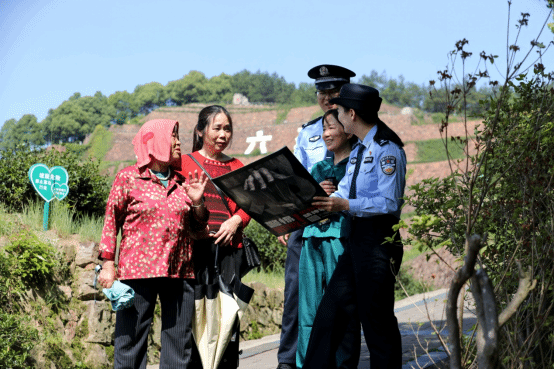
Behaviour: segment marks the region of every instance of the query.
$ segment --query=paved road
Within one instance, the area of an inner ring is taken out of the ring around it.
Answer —
[[[442,289],[432,292],[418,295],[396,302],[395,309],[402,337],[403,369],[410,369],[431,368],[435,363],[439,364],[447,358],[440,342],[439,335],[435,334],[431,321],[440,333],[440,337],[446,341],[448,334],[446,327],[446,317],[444,312],[447,290]],[[242,352],[239,369],[274,369],[278,366],[277,357],[277,350],[279,343],[279,334],[241,343]],[[475,316],[466,303],[463,331],[468,331],[475,322]],[[358,369],[369,369],[369,353],[362,339],[361,355]],[[151,365],[146,369],[158,369],[158,365]]]

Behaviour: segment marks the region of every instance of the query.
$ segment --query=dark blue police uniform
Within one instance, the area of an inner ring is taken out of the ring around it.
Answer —
[[[390,368],[399,369],[402,365],[401,339],[397,320],[394,314],[394,283],[402,260],[403,250],[399,234],[391,228],[399,222],[405,187],[406,163],[405,152],[400,145],[388,140],[374,140],[379,126],[374,125],[356,148],[351,153],[346,175],[339,184],[338,189],[332,196],[349,199],[349,213],[353,216],[351,233],[343,255],[339,258],[338,263],[318,310],[310,338],[304,368],[319,369],[336,367],[334,358],[351,316],[358,316],[362,324],[367,346],[370,353],[370,368]],[[395,242],[385,243],[385,237],[394,237]]]

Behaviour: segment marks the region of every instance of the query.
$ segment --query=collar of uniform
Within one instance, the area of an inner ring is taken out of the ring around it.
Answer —
[[[374,137],[377,132],[377,125],[374,125],[366,135],[363,140],[363,142],[362,142],[365,148],[369,148],[370,145],[373,140]]]

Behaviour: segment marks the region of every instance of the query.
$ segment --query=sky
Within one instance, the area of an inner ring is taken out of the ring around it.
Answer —
[[[45,118],[49,109],[54,109],[76,92],[89,96],[100,90],[106,97],[117,91],[133,92],[136,86],[152,82],[167,83],[181,78],[192,70],[200,71],[208,78],[225,73],[231,75],[244,70],[275,73],[296,84],[313,81],[307,75],[308,69],[320,64],[335,64],[349,68],[358,75],[352,81],[375,70],[394,78],[403,75],[406,81],[422,84],[436,78],[438,70],[446,69],[448,51],[453,50],[456,41],[466,38],[470,43],[465,49],[474,53],[474,62],[481,51],[501,56],[496,63],[502,68],[507,43],[508,7],[506,0],[466,0],[462,1],[428,0],[393,0],[385,1],[363,0],[282,0],[278,1],[170,0],[147,1],[139,0],[0,0],[0,125],[10,118],[20,119],[24,114],[34,114],[40,122]],[[524,48],[537,34],[549,13],[544,0],[512,0],[512,14],[509,24],[513,26],[521,12],[531,13],[530,26],[520,35]],[[553,39],[551,31],[544,29],[542,40],[547,42]],[[543,63],[554,67],[554,49]],[[511,27],[512,43],[516,28]]]

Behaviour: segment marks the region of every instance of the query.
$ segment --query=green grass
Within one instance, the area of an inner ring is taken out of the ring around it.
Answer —
[[[425,163],[443,161],[447,160],[446,150],[442,139],[430,139],[432,140],[418,141],[415,142],[417,149],[417,157],[412,163]],[[463,147],[457,143],[450,141],[448,144],[448,149],[452,159],[461,159],[465,157]]]
[[[102,231],[103,227],[103,218],[100,218],[88,216],[85,216],[77,220],[78,225],[76,233],[79,233],[81,241],[92,241],[98,244],[101,240]]]
[[[253,270],[245,276],[242,280],[242,282],[258,282],[263,283],[266,287],[271,288],[277,288],[284,289],[284,270],[278,271],[270,271],[268,272],[262,271]]]
[[[80,217],[76,216],[72,210],[67,207],[65,203],[56,201],[52,201],[50,204],[49,229],[55,229],[58,234],[63,237],[67,237],[73,234],[80,234],[80,241],[89,241],[100,242],[103,225],[103,217],[84,216]],[[27,206],[20,215],[20,222],[36,231],[43,231],[44,202],[36,202]],[[5,218],[0,211],[0,226]]]
[[[44,202],[34,202],[25,207],[21,213],[20,218],[21,222],[29,227],[34,230],[42,230],[43,220],[44,206]]]
[[[91,138],[90,144],[90,148],[88,151],[89,155],[99,160],[103,160],[103,159],[112,146],[112,142],[113,136],[112,132],[108,131],[104,126],[98,125],[93,132]]]
[[[280,106],[277,111],[277,115],[275,123],[277,125],[283,123],[286,119],[286,118],[292,107],[289,105],[285,105],[287,106]]]
[[[413,110],[414,117],[415,117],[417,121],[412,123],[412,125],[418,125],[416,126],[423,125],[431,123],[430,122],[426,120],[426,114],[422,110],[415,108]]]
[[[431,116],[432,122],[437,124],[442,122],[443,118],[444,120],[446,116],[444,113],[432,113]],[[460,118],[459,117],[454,115],[450,115],[448,120],[450,124],[451,123],[458,122],[460,121]]]
[[[242,154],[233,154],[233,157],[253,157],[261,155],[266,156],[274,153],[271,151],[266,152],[268,153],[262,154],[259,148],[257,146],[251,153],[247,155],[240,153]]]
[[[50,228],[56,229],[59,235],[63,237],[67,237],[72,234],[76,233],[77,226],[74,220],[75,216],[74,212],[69,209],[66,205],[66,203],[55,201],[51,202]]]
[[[414,259],[425,252],[421,251],[420,251],[416,248],[418,247],[404,247],[404,252],[402,262],[405,263]]]
[[[9,218],[9,214],[6,212],[4,204],[0,203],[0,236],[8,236],[12,234],[13,230],[13,224],[10,220]]]

